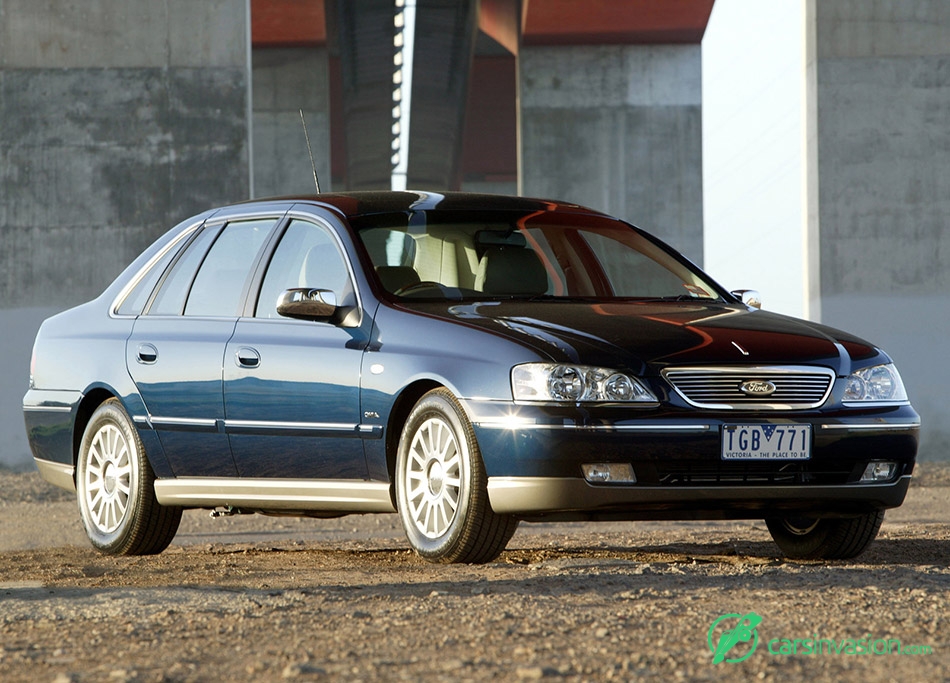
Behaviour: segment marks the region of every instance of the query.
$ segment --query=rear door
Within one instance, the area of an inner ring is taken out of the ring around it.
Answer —
[[[276,219],[266,218],[206,226],[192,241],[172,266],[140,317],[136,321],[127,344],[127,365],[147,408],[148,415],[134,417],[141,426],[151,426],[157,432],[175,476],[234,476],[236,472],[224,426],[222,366],[226,344],[232,335],[243,303],[250,274]]]

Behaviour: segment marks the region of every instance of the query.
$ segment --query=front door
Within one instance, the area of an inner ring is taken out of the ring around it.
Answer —
[[[224,396],[227,431],[239,476],[253,478],[328,479],[366,479],[367,473],[362,440],[380,436],[361,428],[359,385],[361,357],[368,338],[369,321],[360,316],[356,294],[341,248],[327,225],[296,219],[289,224],[276,249],[265,274],[253,317],[241,318],[227,347],[224,363]],[[353,315],[343,324],[290,320],[276,314],[276,300],[285,289],[304,287],[332,290],[341,305],[352,307]]]

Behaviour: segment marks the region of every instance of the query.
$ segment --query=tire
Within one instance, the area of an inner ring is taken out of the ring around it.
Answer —
[[[473,429],[459,403],[447,389],[439,388],[424,395],[410,413],[400,437],[395,474],[398,511],[409,542],[415,551],[428,561],[442,563],[483,563],[492,561],[502,552],[517,528],[518,520],[510,516],[495,514],[491,509],[487,492],[487,478]]]
[[[880,510],[851,518],[780,518],[766,519],[766,524],[774,541],[786,556],[793,559],[848,559],[856,557],[864,551],[876,537],[884,518],[884,511]]]
[[[157,554],[165,549],[177,533],[182,513],[181,507],[167,507],[159,505],[154,494],[154,474],[144,454],[144,448],[137,432],[119,401],[113,398],[106,401],[94,412],[84,432],[77,463],[76,486],[80,513],[87,536],[95,548],[104,553],[115,555],[138,555]]]

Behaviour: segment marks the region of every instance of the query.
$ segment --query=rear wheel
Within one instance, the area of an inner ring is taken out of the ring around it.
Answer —
[[[495,559],[505,547],[516,529],[518,520],[510,516],[495,514],[490,507],[487,491],[487,477],[472,427],[460,405],[448,390],[440,388],[423,395],[410,414],[400,438],[396,467],[397,508],[409,542],[421,556],[432,562],[484,563]]]
[[[860,555],[876,537],[884,518],[884,511],[880,510],[851,518],[774,518],[765,520],[773,539],[787,557],[795,559],[849,559]]]
[[[78,502],[85,531],[93,546],[105,553],[119,555],[139,555],[159,553],[167,547],[177,532],[182,513],[181,507],[167,507],[159,505],[154,494],[154,474],[144,454],[144,448],[133,424],[117,399],[109,399],[94,412],[85,430],[78,457],[76,481]]]

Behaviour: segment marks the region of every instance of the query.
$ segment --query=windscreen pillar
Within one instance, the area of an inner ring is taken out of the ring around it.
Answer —
[[[20,402],[27,385],[33,336],[43,316],[97,296],[141,250],[182,219],[208,207],[250,196],[249,94],[249,29],[247,0],[101,0],[91,3],[68,0],[1,0],[0,5],[0,325],[0,354],[8,361],[9,373],[0,389],[0,432],[9,438],[0,458],[24,464],[28,459]]]
[[[923,421],[921,458],[946,458],[950,448],[950,403],[946,398],[950,369],[945,359],[950,330],[950,132],[950,78],[950,15],[943,0],[907,0],[869,3],[840,0],[809,1],[806,12],[808,175],[808,271],[810,316],[875,340],[886,348],[897,363]]]
[[[602,210],[632,222],[664,239],[700,265],[703,254],[701,62],[700,45],[576,44],[537,45],[526,42],[520,50],[522,193],[527,196],[554,197]]]

